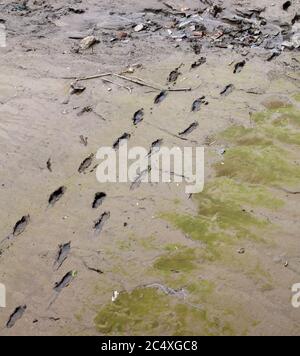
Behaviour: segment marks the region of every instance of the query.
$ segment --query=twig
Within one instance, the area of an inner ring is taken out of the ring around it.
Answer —
[[[130,78],[126,76],[120,74],[114,73],[102,73],[104,74],[99,74],[91,76],[81,77],[65,77],[62,79],[75,79],[75,82],[86,81],[111,76],[128,81],[135,84],[153,89],[157,91],[161,91],[176,92],[189,92],[193,90],[192,88],[164,88],[161,86],[148,83],[144,80],[140,78],[136,77]],[[115,84],[120,86],[121,85],[112,82],[110,83]],[[125,89],[129,90],[126,86]]]
[[[127,87],[118,83],[113,82],[107,79],[103,79],[103,82],[109,83],[120,87],[125,89],[129,91],[130,94],[132,94],[132,89],[129,87]]]
[[[116,73],[112,74],[114,76],[121,79],[134,83],[138,85],[148,87],[157,90],[162,91],[163,89],[163,88],[146,83],[145,81],[139,78],[133,79],[135,78],[129,78],[125,76],[118,74],[114,74]]]
[[[110,76],[114,75],[112,74],[114,73],[103,73],[105,74],[101,74],[90,76],[80,78],[76,78],[76,82],[80,81],[84,81],[96,79],[105,77]]]

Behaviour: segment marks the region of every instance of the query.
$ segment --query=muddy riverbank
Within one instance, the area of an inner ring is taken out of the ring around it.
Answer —
[[[1,2],[0,23],[6,27],[6,47],[1,47],[0,98],[0,282],[6,285],[8,306],[0,310],[0,335],[300,335],[299,311],[291,305],[293,284],[300,282],[299,221],[300,70],[299,37],[300,1],[283,2],[261,1],[138,1],[86,1],[47,1]],[[205,188],[203,193],[188,196],[184,184],[136,184],[101,184],[96,180],[97,150],[104,145],[119,150],[120,138],[127,138],[129,147],[142,146],[150,152],[162,145],[169,147],[205,146]]]

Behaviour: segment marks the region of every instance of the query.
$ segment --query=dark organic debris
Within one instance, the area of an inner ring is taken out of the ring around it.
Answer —
[[[235,64],[234,69],[234,74],[240,73],[245,66],[246,65],[246,61],[245,60],[240,62],[239,62]]]
[[[198,122],[195,122],[193,123],[186,129],[180,133],[179,132],[179,136],[186,136],[188,135],[198,128],[199,124]]]
[[[54,289],[55,292],[59,293],[65,288],[69,286],[70,284],[78,274],[78,272],[76,271],[70,271],[63,277],[61,281],[56,283],[53,289]]]
[[[151,144],[150,152],[149,150],[148,157],[149,157],[154,154],[160,151],[161,146],[163,142],[163,139],[159,139],[155,141]]]
[[[198,112],[201,108],[202,105],[208,105],[208,103],[205,99],[205,96],[203,96],[199,98],[194,101],[192,107],[192,112]]]
[[[83,173],[91,166],[95,156],[96,155],[92,154],[84,160],[80,165],[78,171],[79,173]]]
[[[95,196],[92,206],[93,209],[96,209],[102,205],[104,201],[107,196],[106,193],[100,192],[99,192],[95,194]]]
[[[200,54],[202,50],[202,45],[198,43],[192,43],[191,46],[192,49],[196,55],[200,55]]]
[[[207,61],[205,57],[202,57],[199,59],[191,65],[191,69],[194,69],[206,63],[206,61]]]
[[[84,107],[77,113],[77,117],[78,115],[79,117],[86,113],[89,113],[93,112],[93,108],[90,106],[86,106]]]
[[[283,5],[283,10],[286,11],[289,9],[292,4],[291,1],[286,1]]]
[[[28,306],[24,305],[16,308],[15,310],[11,315],[6,325],[7,328],[11,328],[14,327],[14,326],[19,319],[21,319],[27,308],[27,307]]]
[[[86,268],[90,271],[94,272],[101,275],[101,274],[105,273],[103,271],[97,268],[89,267],[91,266],[86,265]]]
[[[163,101],[164,101],[167,96],[167,92],[166,91],[162,91],[161,93],[157,95],[154,101],[155,104],[159,104]]]
[[[62,197],[65,193],[66,191],[66,187],[63,186],[59,188],[56,191],[51,194],[48,201],[49,203],[49,205],[54,206],[56,202],[58,202]]]
[[[106,212],[102,214],[99,220],[96,221],[94,225],[94,229],[97,233],[101,233],[104,226],[107,221],[109,220],[110,216],[110,212]]]
[[[115,150],[119,149],[119,148],[122,143],[122,141],[128,141],[131,137],[131,135],[127,133],[125,133],[121,136],[114,142],[113,147]]]
[[[71,242],[70,242],[60,245],[58,250],[54,264],[54,270],[56,270],[57,271],[62,265],[67,258],[71,250]]]
[[[13,236],[18,236],[22,234],[25,230],[30,221],[30,217],[28,214],[27,216],[23,216],[15,225],[13,231]]]
[[[139,123],[143,121],[144,117],[144,109],[141,109],[139,110],[135,113],[133,117],[133,121],[134,125],[138,125]]]
[[[234,85],[232,84],[227,85],[221,92],[220,95],[223,96],[227,96],[232,93],[235,89]]]

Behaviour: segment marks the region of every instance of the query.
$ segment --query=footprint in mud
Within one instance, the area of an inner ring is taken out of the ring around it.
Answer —
[[[52,173],[52,163],[51,158],[49,158],[46,164],[48,171]]]
[[[100,219],[95,222],[94,227],[95,232],[99,234],[101,233],[103,228],[105,224],[110,218],[110,212],[106,212],[101,215]]]
[[[151,147],[147,156],[148,157],[149,157],[154,154],[159,152],[161,148],[161,146],[163,143],[163,139],[159,139],[155,141],[151,144]]]
[[[140,186],[142,182],[144,177],[151,172],[151,166],[148,166],[148,168],[141,172],[135,179],[132,183],[130,187],[131,192],[132,191],[140,187]]]
[[[93,153],[83,161],[80,165],[78,171],[80,174],[84,173],[89,169],[93,162],[95,156]]]
[[[155,105],[162,103],[166,98],[168,94],[167,91],[163,91],[161,92],[155,97],[154,104],[157,104]]]
[[[30,217],[28,214],[27,216],[23,216],[15,225],[13,231],[13,236],[15,236],[15,237],[20,235],[24,232],[30,221]]]
[[[131,138],[131,134],[125,133],[117,139],[114,143],[113,145],[113,149],[117,150],[119,149],[122,142],[123,141],[127,141]]]
[[[53,288],[56,293],[60,293],[63,289],[68,287],[75,278],[77,277],[78,273],[77,271],[70,271],[60,280],[62,281],[57,282]]]
[[[235,74],[240,73],[245,66],[246,65],[246,61],[245,60],[240,62],[239,62],[235,64],[234,68],[234,72],[233,73]]]
[[[16,322],[22,318],[28,306],[24,305],[16,308],[15,310],[11,315],[6,325],[7,328],[13,328],[16,323]]]
[[[289,11],[287,10],[291,7],[289,6],[292,6],[292,2],[290,1],[286,1],[282,6],[282,7],[284,11]]]
[[[172,83],[175,84],[181,74],[179,71],[179,70],[181,66],[175,69],[176,70],[171,71],[168,77],[168,83]]]
[[[201,57],[200,59],[195,62],[191,65],[191,69],[195,69],[204,64],[208,61],[207,60],[205,57]]]
[[[136,126],[144,120],[144,109],[142,109],[138,110],[134,115],[133,118],[133,122],[135,126]]]
[[[207,97],[203,96],[199,98],[194,101],[192,105],[192,112],[196,112],[200,111],[200,110],[203,105],[207,106],[209,103],[204,99]]]
[[[56,272],[59,269],[67,258],[71,250],[71,242],[70,242],[60,245],[56,256],[53,268]]]
[[[100,192],[99,192],[95,194],[95,196],[94,200],[92,204],[92,208],[95,209],[99,208],[103,203],[107,196],[106,193]]]
[[[59,188],[54,192],[50,195],[48,202],[50,206],[54,206],[63,196],[65,193],[67,188],[63,186]]]
[[[234,85],[232,84],[227,85],[221,92],[220,95],[223,96],[227,96],[231,94],[235,89]]]
[[[198,122],[195,122],[191,124],[188,128],[181,132],[179,134],[180,137],[183,137],[188,135],[198,128],[199,124]]]

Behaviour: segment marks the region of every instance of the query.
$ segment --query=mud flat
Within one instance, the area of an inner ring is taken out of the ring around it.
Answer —
[[[0,251],[0,280],[7,288],[7,307],[0,310],[0,335],[300,335],[299,310],[292,307],[292,285],[300,282],[299,217],[300,179],[299,153],[300,137],[300,108],[299,1],[291,1],[291,6],[283,6],[284,2],[256,1],[187,1],[163,4],[159,1],[86,1],[25,1],[23,5],[10,1],[2,1],[0,21],[6,28],[7,45],[1,49],[0,98]],[[97,150],[104,145],[119,150],[121,139],[127,139],[129,147],[143,146],[152,154],[163,145],[168,147],[205,146],[205,188],[203,193],[187,196],[184,184],[132,184],[101,184],[96,180]]]

